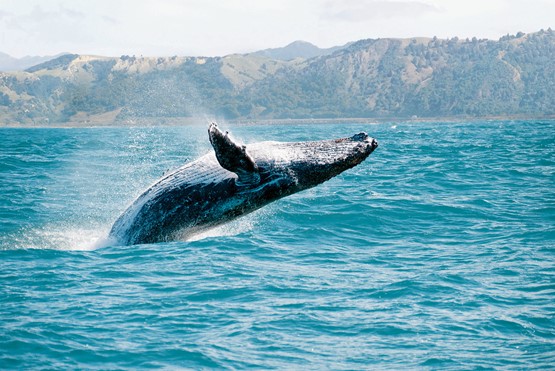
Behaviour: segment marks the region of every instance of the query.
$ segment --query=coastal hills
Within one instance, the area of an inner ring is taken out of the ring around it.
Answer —
[[[23,70],[28,68],[58,57],[68,53],[62,53],[55,56],[27,56],[20,58],[15,58],[5,53],[0,52],[0,72],[4,71],[5,72],[16,71]]]
[[[550,29],[528,34],[506,35],[498,40],[450,38],[368,39],[329,49],[321,49],[308,43],[296,42],[283,48],[266,50],[249,54],[237,54],[220,57],[142,57],[130,56],[112,57],[66,54],[19,72],[0,72],[0,125],[53,125],[59,123],[131,123],[143,120],[170,120],[207,115],[228,119],[244,120],[346,118],[397,119],[451,117],[460,118],[509,117],[555,118],[555,32]]]

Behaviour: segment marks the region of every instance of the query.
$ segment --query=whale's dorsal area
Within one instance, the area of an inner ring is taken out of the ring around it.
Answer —
[[[109,238],[119,244],[127,245],[168,241],[183,239],[209,228],[226,222],[253,211],[275,200],[317,185],[364,161],[377,147],[377,142],[365,133],[360,133],[348,138],[307,142],[264,142],[242,145],[233,139],[228,132],[222,132],[215,123],[208,127],[208,134],[213,151],[183,166],[159,179],[133,202],[116,221],[112,227]]]

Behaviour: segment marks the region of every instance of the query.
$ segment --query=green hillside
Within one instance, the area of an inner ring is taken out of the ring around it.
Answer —
[[[258,53],[211,58],[193,57],[141,58],[126,56],[112,58],[69,54],[33,67],[24,72],[0,73],[0,124],[44,124],[103,120],[119,122],[132,121],[144,118],[171,118],[196,116],[206,114],[232,119],[325,118],[351,117],[364,118],[404,118],[516,116],[555,117],[555,32],[548,30],[530,34],[508,35],[497,41],[471,39],[372,39],[355,42],[332,53],[311,58],[274,59]]]

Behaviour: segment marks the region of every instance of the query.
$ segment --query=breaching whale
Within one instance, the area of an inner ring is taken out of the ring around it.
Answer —
[[[275,200],[315,186],[364,161],[378,146],[377,141],[362,132],[347,138],[307,142],[262,142],[240,146],[227,132],[223,132],[213,122],[208,129],[209,139],[214,151],[166,175],[151,186],[131,204],[115,222],[109,234],[110,240],[121,245],[129,245],[180,240],[253,211]]]

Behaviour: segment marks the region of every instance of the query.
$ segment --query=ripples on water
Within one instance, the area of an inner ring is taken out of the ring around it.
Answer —
[[[555,122],[482,122],[478,123],[446,123],[236,127],[232,132],[247,142],[263,140],[314,140],[351,135],[363,129],[380,140],[380,147],[365,163],[314,189],[283,199],[257,212],[189,241],[126,247],[110,246],[97,249],[117,215],[146,187],[165,172],[210,150],[205,127],[64,129],[2,129],[0,155],[0,369],[42,368],[133,369],[150,367],[300,369],[398,369],[551,368],[555,363]]]

